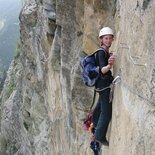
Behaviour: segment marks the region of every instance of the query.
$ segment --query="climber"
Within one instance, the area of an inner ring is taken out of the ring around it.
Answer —
[[[102,90],[104,88],[109,86],[112,82],[113,78],[112,73],[110,69],[111,69],[114,63],[114,59],[115,59],[113,55],[110,55],[109,49],[112,43],[114,35],[112,29],[108,27],[104,27],[100,30],[99,34],[99,38],[101,43],[101,48],[103,48],[104,49],[96,53],[96,62],[97,64],[100,68],[101,75],[98,80],[96,84],[95,83],[95,88],[98,89]],[[109,144],[109,143],[106,138],[106,135],[109,123],[111,119],[112,113],[112,103],[109,103],[110,92],[110,88],[109,88],[102,91],[99,91],[99,98],[96,106],[93,112],[92,121],[93,125],[95,129],[94,138],[94,140],[100,143],[101,144],[108,146]]]

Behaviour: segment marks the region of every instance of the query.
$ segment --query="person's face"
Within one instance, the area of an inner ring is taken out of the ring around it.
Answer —
[[[113,40],[113,36],[111,35],[106,35],[102,37],[102,40],[103,44],[104,44],[109,47],[111,46]]]

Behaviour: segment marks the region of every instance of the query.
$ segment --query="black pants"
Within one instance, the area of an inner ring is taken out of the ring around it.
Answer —
[[[98,102],[94,110],[93,115],[92,121],[96,129],[95,133],[94,135],[97,140],[104,141],[106,139],[106,135],[108,128],[109,123],[111,119],[112,113],[112,103],[109,103],[110,88],[107,89],[99,93],[99,97]]]

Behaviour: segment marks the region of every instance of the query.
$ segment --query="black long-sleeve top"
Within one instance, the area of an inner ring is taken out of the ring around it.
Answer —
[[[104,67],[108,65],[108,60],[110,56],[108,52],[107,52],[103,49],[104,50],[99,50],[96,55],[96,63],[98,67],[99,65],[100,71],[100,75],[101,75],[98,80],[95,86],[97,88],[101,89],[105,87],[109,86],[113,79],[112,74],[110,70],[104,74],[101,72],[102,67]]]

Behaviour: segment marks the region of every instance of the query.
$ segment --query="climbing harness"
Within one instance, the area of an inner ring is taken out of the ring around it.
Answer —
[[[120,76],[116,76],[110,85],[102,89],[95,88],[94,91],[93,101],[89,111],[91,112],[93,106],[95,102],[96,94],[96,92],[100,92],[106,90],[106,89],[110,89],[110,95],[109,102],[112,102],[113,93],[114,85],[120,83],[121,81],[121,80]]]
[[[116,76],[116,77],[109,86],[106,87],[102,89],[96,88],[98,89],[94,89],[98,92],[100,92],[109,88],[112,89],[114,85],[120,82],[121,80],[120,76]]]

